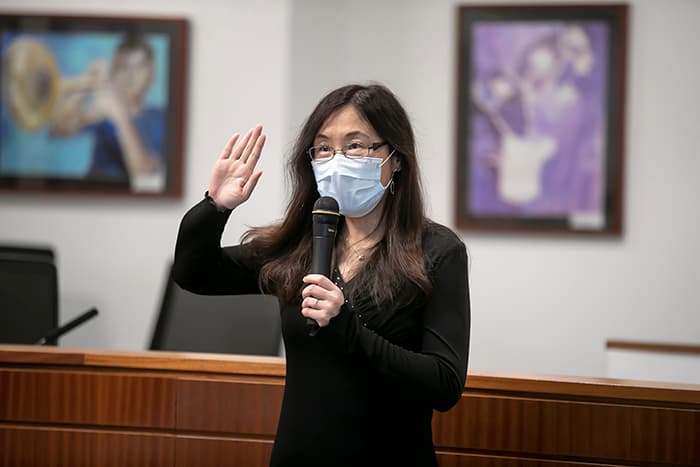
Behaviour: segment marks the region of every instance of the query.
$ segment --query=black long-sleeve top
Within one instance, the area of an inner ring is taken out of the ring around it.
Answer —
[[[432,286],[430,295],[398,309],[380,309],[369,302],[361,306],[343,305],[338,315],[314,337],[309,336],[305,319],[301,313],[301,299],[281,304],[282,328],[286,354],[286,381],[283,402],[271,462],[271,466],[343,466],[398,465],[437,466],[432,439],[431,421],[433,410],[446,411],[459,401],[465,383],[469,345],[470,311],[466,247],[452,231],[438,224],[428,223],[424,229],[422,248]],[[212,294],[259,294],[258,275],[261,263],[242,255],[238,246],[221,248],[221,237],[229,215],[217,211],[209,202],[203,201],[191,208],[182,220],[176,246],[173,277],[180,286],[195,293]],[[345,285],[336,269],[332,275],[341,288]]]

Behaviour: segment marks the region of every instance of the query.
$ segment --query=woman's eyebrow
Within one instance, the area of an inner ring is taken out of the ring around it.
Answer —
[[[369,139],[369,135],[361,131],[357,130],[350,132],[345,135],[346,139],[348,137],[354,137],[361,136]]]
[[[369,135],[364,132],[360,130],[355,130],[345,134],[344,138],[346,138],[359,137],[357,136],[364,137],[370,139]],[[331,139],[330,137],[322,133],[318,133],[314,140],[316,141],[321,140],[327,140]]]

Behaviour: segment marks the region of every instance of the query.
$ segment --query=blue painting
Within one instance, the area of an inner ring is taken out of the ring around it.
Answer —
[[[0,103],[0,175],[3,179],[40,180],[83,180],[124,186],[128,191],[158,193],[166,189],[170,161],[167,155],[168,116],[170,99],[171,39],[167,33],[127,33],[115,31],[43,31],[4,30],[0,36],[0,51],[2,55],[2,97]]]

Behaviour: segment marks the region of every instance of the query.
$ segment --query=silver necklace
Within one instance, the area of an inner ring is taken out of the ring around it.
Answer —
[[[348,241],[346,236],[346,243],[348,247],[354,255],[359,262],[363,262],[366,260],[367,256],[366,254],[362,254],[356,249],[354,245],[355,245],[363,240],[364,240],[364,238],[359,241],[352,244]],[[365,253],[372,251],[376,245],[372,245],[371,247],[364,248]]]
[[[365,255],[360,254],[354,247],[352,244],[348,244],[349,247],[355,255],[358,261],[362,262],[366,259]]]

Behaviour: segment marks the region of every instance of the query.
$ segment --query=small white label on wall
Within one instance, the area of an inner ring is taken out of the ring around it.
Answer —
[[[579,213],[571,213],[569,217],[569,224],[573,229],[586,230],[602,230],[605,226],[605,215],[601,212],[583,212]]]

